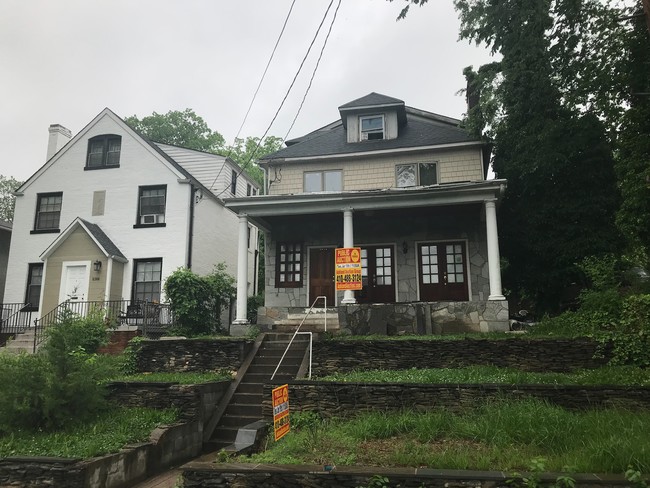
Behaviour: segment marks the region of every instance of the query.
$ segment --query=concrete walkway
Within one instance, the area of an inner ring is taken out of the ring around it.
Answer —
[[[181,473],[181,469],[174,469],[169,471],[162,473],[154,477],[144,481],[134,486],[133,488],[174,488],[181,485],[179,480]]]

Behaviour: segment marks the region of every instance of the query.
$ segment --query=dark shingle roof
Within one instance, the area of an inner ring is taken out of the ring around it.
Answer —
[[[392,105],[399,104],[404,105],[404,101],[391,97],[376,93],[377,92],[372,92],[367,95],[342,105],[339,108],[339,110],[344,109],[349,109],[368,106],[377,105]]]
[[[265,160],[333,155],[342,155],[350,153],[369,152],[405,148],[469,142],[479,141],[465,130],[448,123],[427,120],[407,113],[407,123],[399,129],[399,135],[396,139],[386,140],[371,140],[353,143],[348,143],[345,129],[341,123],[330,130],[313,133],[313,137],[303,136],[302,141],[265,156],[260,160]]]
[[[109,256],[114,256],[126,259],[126,258],[119,249],[97,224],[92,223],[80,218],[79,220],[86,226],[89,231]]]

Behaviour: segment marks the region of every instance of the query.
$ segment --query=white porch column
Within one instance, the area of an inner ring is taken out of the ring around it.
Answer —
[[[487,243],[488,257],[489,283],[490,291],[489,300],[506,300],[502,293],[502,289],[500,267],[500,259],[497,224],[496,209],[495,200],[485,201]]]
[[[343,216],[343,245],[345,248],[354,247],[353,224],[353,212],[352,208],[344,209]],[[353,304],[357,303],[354,294],[354,290],[344,290],[344,297],[341,302],[343,304]]]
[[[249,323],[247,319],[248,275],[248,219],[246,214],[239,214],[238,248],[237,279],[236,316],[233,325],[248,325]]]

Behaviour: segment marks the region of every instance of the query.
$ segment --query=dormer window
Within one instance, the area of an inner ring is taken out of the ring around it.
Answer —
[[[384,121],[384,115],[374,115],[372,116],[361,116],[359,120],[360,134],[360,141],[369,140],[383,140],[385,132]]]
[[[88,151],[86,169],[97,169],[111,167],[119,167],[121,146],[121,136],[112,134],[93,137],[88,141]]]

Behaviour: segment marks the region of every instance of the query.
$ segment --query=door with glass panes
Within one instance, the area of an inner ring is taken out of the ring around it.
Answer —
[[[380,246],[361,246],[361,253],[362,275],[362,290],[356,292],[356,298],[359,303],[395,303],[395,279],[394,246],[390,245],[382,245]]]
[[[418,276],[421,301],[465,301],[469,299],[465,246],[464,242],[441,242],[436,243],[418,243]]]

